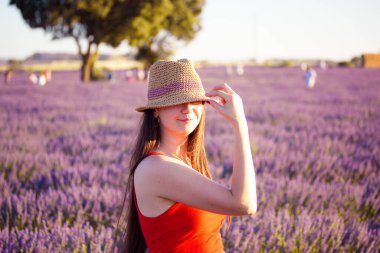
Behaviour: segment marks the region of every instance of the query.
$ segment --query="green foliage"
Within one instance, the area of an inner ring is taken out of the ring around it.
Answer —
[[[293,61],[289,60],[285,60],[279,65],[282,67],[294,67],[295,65],[295,63]]]
[[[150,65],[156,61],[160,59],[165,60],[163,59],[167,59],[174,53],[171,49],[161,48],[157,50],[153,50],[151,46],[144,45],[143,47],[139,48],[137,53],[135,57],[135,59],[142,62],[144,67],[145,68],[149,68]]]
[[[11,163],[9,163],[5,161],[1,161],[0,164],[0,176],[3,176],[5,180],[7,180],[13,169],[13,164]]]
[[[97,55],[99,45],[104,43],[116,48],[123,41],[127,41],[130,46],[138,49],[137,53],[139,59],[145,61],[147,65],[154,60],[172,55],[172,43],[176,40],[188,41],[194,38],[196,33],[201,29],[199,16],[205,0],[101,0],[96,1],[84,0],[71,1],[67,0],[57,1],[37,0],[33,1],[25,0],[10,0],[10,4],[16,6],[20,11],[25,21],[33,28],[42,28],[53,35],[53,39],[59,39],[69,37],[74,38],[77,44],[78,52],[82,57],[82,80],[92,77],[95,60],[90,56]],[[81,41],[87,41],[87,50],[83,50]]]
[[[142,9],[139,16],[132,22],[132,33],[128,40],[131,46],[136,46],[138,49],[136,55],[136,60],[142,61],[143,65],[147,68],[154,62],[159,59],[166,59],[173,55],[173,41],[178,40],[188,41],[193,39],[197,33],[201,28],[199,16],[201,12],[204,2],[203,0],[192,0],[188,1],[180,0],[163,0],[161,1],[155,1],[146,3]]]
[[[104,70],[100,68],[94,68],[92,75],[92,80],[105,80],[106,78],[105,73],[104,75]]]
[[[298,235],[294,237],[292,241],[293,241],[293,246],[291,247],[292,251],[292,253],[299,253],[303,252],[302,242],[303,243],[302,233],[299,233]]]
[[[361,203],[361,204],[358,211],[360,216],[359,220],[362,222],[365,221],[367,221],[375,219],[376,217],[380,217],[380,207],[379,207],[375,205],[370,201],[366,202]]]
[[[338,62],[338,66],[341,67],[347,67],[351,68],[355,67],[355,64],[353,62],[349,61],[340,61],[342,62]]]
[[[22,70],[23,66],[22,67],[22,62],[18,60],[10,59],[12,60],[8,60],[9,70],[12,71]]]
[[[360,57],[354,57],[349,61],[356,67],[361,67],[363,65],[362,60],[362,58]]]

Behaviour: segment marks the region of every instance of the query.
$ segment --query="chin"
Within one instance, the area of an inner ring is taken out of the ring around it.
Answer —
[[[196,129],[197,125],[193,124],[191,125],[190,125],[179,127],[178,131],[179,129],[179,133],[180,132],[184,134],[189,135]]]

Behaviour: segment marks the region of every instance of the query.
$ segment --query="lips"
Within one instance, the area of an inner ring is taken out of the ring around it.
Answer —
[[[183,121],[184,122],[194,120],[192,119],[179,119],[179,121]]]

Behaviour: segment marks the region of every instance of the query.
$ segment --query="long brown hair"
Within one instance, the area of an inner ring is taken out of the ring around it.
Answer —
[[[116,238],[120,240],[118,252],[127,253],[145,253],[147,246],[143,236],[134,199],[134,173],[139,163],[153,150],[158,147],[161,140],[159,122],[154,116],[154,110],[150,109],[145,111],[142,117],[140,131],[137,138],[136,143],[129,165],[129,176],[126,191],[124,197],[122,209],[117,226],[117,234],[122,233],[121,238]],[[190,159],[192,168],[209,178],[212,178],[208,164],[204,145],[205,119],[206,107],[203,105],[203,111],[198,125],[188,137],[188,155]],[[127,200],[129,205],[125,207]]]

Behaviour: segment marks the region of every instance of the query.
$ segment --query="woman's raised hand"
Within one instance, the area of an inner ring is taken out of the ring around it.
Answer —
[[[205,94],[205,95],[213,99],[211,99],[209,104],[218,112],[230,123],[235,127],[240,123],[244,123],[246,122],[244,110],[242,100],[240,96],[235,92],[232,89],[228,84],[225,83],[215,87],[210,91]],[[219,97],[219,102],[216,102],[212,97]]]

